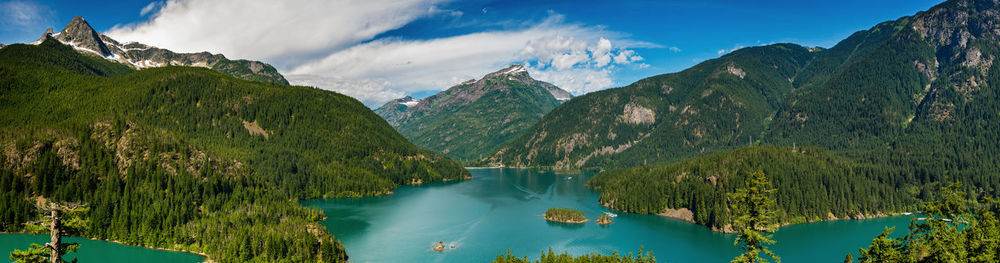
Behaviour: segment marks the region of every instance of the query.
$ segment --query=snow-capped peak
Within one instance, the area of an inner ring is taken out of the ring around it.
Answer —
[[[514,74],[522,72],[526,72],[526,69],[521,65],[512,65],[512,66],[507,68],[502,74]]]
[[[405,96],[407,97],[401,98],[396,100],[397,103],[404,105],[408,107],[413,107],[419,104],[420,100],[415,99],[410,96]]]

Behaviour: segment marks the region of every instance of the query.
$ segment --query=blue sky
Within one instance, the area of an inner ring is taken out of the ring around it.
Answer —
[[[295,84],[309,85],[345,93],[373,106],[403,95],[427,96],[462,81],[478,77],[514,63],[526,63],[533,77],[554,83],[576,94],[628,84],[644,77],[681,70],[741,47],[787,42],[811,46],[829,47],[856,31],[866,29],[878,23],[913,14],[941,2],[925,0],[843,1],[602,1],[580,0],[535,1],[353,0],[314,1],[310,0],[267,1],[237,0],[107,1],[0,1],[0,43],[33,42],[48,26],[58,30],[74,16],[81,15],[96,29],[120,40],[137,41],[183,52],[210,51],[236,58],[258,59],[273,64]]]

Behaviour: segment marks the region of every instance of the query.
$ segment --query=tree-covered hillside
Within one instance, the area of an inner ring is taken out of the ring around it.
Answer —
[[[462,83],[420,101],[412,107],[405,107],[396,101],[390,102],[375,111],[380,113],[394,125],[398,131],[419,146],[438,151],[448,156],[461,160],[478,160],[496,151],[507,142],[519,136],[564,100],[570,98],[570,94],[551,84],[532,79],[522,65],[515,65],[496,72],[488,74],[479,80]]]
[[[913,211],[922,199],[933,193],[934,188],[899,170],[889,167],[858,163],[816,147],[794,147],[756,146],[737,149],[685,160],[667,165],[645,166],[607,170],[588,180],[588,186],[601,191],[600,203],[618,210],[637,213],[662,214],[688,220],[720,230],[729,231],[731,217],[727,195],[742,187],[750,174],[758,170],[767,174],[776,189],[777,221],[781,224],[800,223],[831,219],[862,218],[881,214]],[[689,211],[689,217],[682,216]]]
[[[753,170],[760,169],[772,177],[778,192],[779,222],[790,223],[908,211],[931,196],[941,182],[962,182],[967,192],[992,194],[1000,188],[1000,84],[1000,67],[993,67],[1000,45],[1000,3],[989,0],[952,0],[910,17],[886,22],[856,33],[830,49],[807,49],[789,43],[743,49],[680,72],[648,78],[626,87],[587,94],[557,107],[533,128],[489,159],[494,163],[518,166],[547,166],[559,168],[644,166],[606,171],[590,180],[591,187],[602,191],[601,203],[617,209],[640,213],[662,213],[721,229],[729,222],[726,195]],[[647,109],[647,122],[627,122],[636,110],[635,104]],[[765,146],[736,148],[749,145]]]
[[[488,159],[488,163],[512,166],[535,166],[568,169],[584,167],[621,167],[663,162],[699,154],[748,144],[752,140],[759,140],[772,116],[780,106],[781,98],[792,91],[792,78],[815,54],[808,49],[791,43],[743,49],[716,59],[707,61],[681,72],[656,76],[641,80],[628,86],[591,93],[573,99],[557,107],[523,135],[505,146],[496,154]]]
[[[469,175],[458,163],[412,145],[361,103],[346,96],[313,88],[244,81],[205,68],[169,67],[134,71],[119,64],[80,54],[52,39],[37,46],[13,45],[0,49],[0,143],[3,149],[0,181],[8,191],[1,196],[0,231],[21,231],[22,223],[34,214],[32,202],[42,199],[89,202],[91,227],[86,236],[134,244],[203,252],[216,261],[342,261],[347,258],[340,244],[317,222],[323,218],[321,211],[300,207],[296,201],[309,198],[366,196],[390,193],[394,187],[416,181],[458,180]]]
[[[993,66],[1000,41],[1000,7],[992,0],[952,0],[912,16],[879,24],[870,29],[857,32],[830,49],[804,48],[790,43],[742,49],[717,59],[707,61],[681,72],[651,77],[625,87],[587,94],[557,107],[521,137],[506,146],[488,160],[496,165],[568,168],[600,167],[605,168],[664,163],[750,144],[817,145],[850,156],[865,159],[909,159],[915,156],[932,162],[934,166],[954,166],[958,169],[973,169],[979,165],[995,164],[1000,149],[996,105],[998,68]]]

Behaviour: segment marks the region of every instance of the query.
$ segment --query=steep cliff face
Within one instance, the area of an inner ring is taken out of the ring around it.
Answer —
[[[419,101],[406,98],[388,103],[376,111],[402,134],[419,146],[435,150],[457,159],[468,160],[480,159],[495,151],[506,142],[520,135],[544,115],[562,102],[572,97],[569,93],[551,84],[533,79],[522,65],[516,65],[485,75],[482,79],[466,81],[449,89]]]
[[[82,53],[93,55],[124,64],[137,69],[175,65],[176,66],[192,66],[209,68],[238,78],[247,80],[288,84],[287,80],[272,66],[262,62],[245,60],[230,60],[220,54],[212,54],[207,52],[193,53],[176,53],[168,50],[133,42],[123,44],[107,36],[96,32],[82,17],[76,16],[58,34],[49,29],[33,44],[40,44],[50,38],[56,39]]]

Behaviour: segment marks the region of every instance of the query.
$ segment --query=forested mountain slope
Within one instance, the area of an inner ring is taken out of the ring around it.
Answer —
[[[996,164],[1000,146],[997,135],[997,83],[999,69],[993,66],[1000,40],[1000,9],[994,0],[952,0],[912,16],[879,24],[871,29],[858,32],[829,49],[807,49],[790,43],[741,49],[717,59],[709,60],[684,71],[647,78],[625,87],[588,94],[572,100],[556,108],[522,136],[505,146],[487,161],[497,165],[565,168],[598,167],[621,167],[668,162],[750,144],[817,145],[842,154],[869,159],[890,158],[905,159],[922,156],[934,166],[979,167]]]
[[[788,224],[847,218],[855,219],[911,211],[918,207],[920,199],[927,198],[937,189],[931,184],[924,184],[905,171],[891,167],[856,162],[817,147],[754,146],[744,147],[696,158],[688,159],[665,165],[655,165],[613,169],[600,173],[588,181],[588,186],[601,191],[600,204],[622,211],[666,215],[708,226],[718,231],[731,231],[727,194],[745,186],[747,175],[759,170],[766,174],[777,190],[775,195],[779,210],[776,221],[780,224]]]
[[[364,196],[390,193],[394,187],[408,183],[460,179],[469,175],[458,163],[412,145],[361,103],[346,96],[318,89],[240,80],[209,69],[185,67],[168,67],[137,70],[93,56],[82,55],[52,38],[38,45],[11,45],[0,49],[0,141],[3,151],[0,182],[8,190],[1,196],[0,231],[21,231],[22,223],[34,216],[32,201],[43,199],[87,202],[91,205],[89,237],[116,240],[129,244],[200,251],[219,262],[288,260],[302,262],[346,260],[346,256],[340,244],[318,223],[323,213],[297,205],[297,200],[327,196],[331,197]]]
[[[467,81],[432,96],[418,101],[404,99],[390,102],[375,111],[394,125],[398,131],[419,146],[438,151],[451,157],[462,160],[476,160],[496,151],[505,143],[520,135],[560,103],[572,97],[569,93],[551,84],[533,79],[522,65],[516,65],[485,75],[482,79]]]
[[[678,73],[660,75],[644,79],[625,87],[590,93],[573,99],[557,107],[523,135],[506,146],[486,161],[495,165],[518,166],[537,166],[567,169],[586,167],[618,167],[660,162],[750,143],[751,139],[759,140],[764,133],[771,118],[780,106],[781,98],[793,90],[792,79],[815,54],[812,50],[792,44],[780,44],[742,49],[717,59],[710,60]]]
[[[705,156],[691,155],[676,163],[609,170],[593,178],[591,186],[602,191],[601,203],[614,208],[637,213],[662,213],[685,209],[691,212],[692,221],[722,229],[727,221],[725,193],[742,184],[743,177],[757,169],[765,170],[778,190],[779,218],[783,224],[835,218],[855,218],[886,213],[909,211],[922,201],[933,200],[935,190],[945,183],[959,182],[972,199],[994,196],[1000,191],[1000,76],[1000,68],[993,66],[1000,44],[1000,2],[989,0],[952,0],[912,16],[880,24],[869,30],[858,32],[830,49],[816,52],[791,82],[795,86],[783,99],[763,135],[754,145],[782,145],[786,147],[762,146],[724,151]]]

